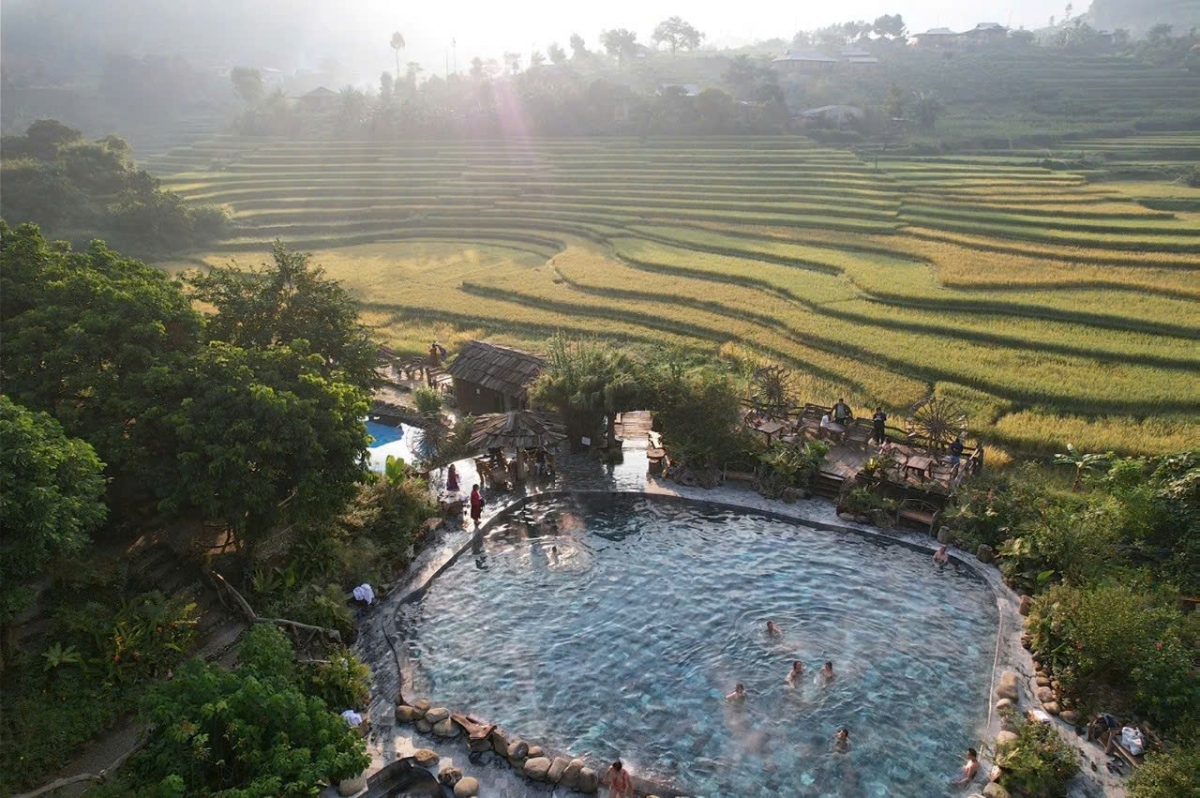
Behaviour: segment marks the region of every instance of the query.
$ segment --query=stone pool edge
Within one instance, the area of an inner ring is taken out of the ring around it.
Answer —
[[[429,560],[418,572],[394,587],[371,619],[391,618],[397,609],[422,598],[436,578],[476,547],[509,514],[535,501],[574,496],[646,496],[705,503],[722,509],[754,512],[774,519],[806,525],[825,532],[866,535],[932,554],[938,547],[936,540],[917,532],[884,529],[841,519],[832,504],[820,499],[801,500],[793,504],[781,504],[744,488],[722,486],[708,489],[682,486],[648,478],[642,489],[551,489],[511,497],[509,501],[493,500],[487,520],[474,530],[456,530],[431,547]],[[980,746],[981,770],[986,775],[990,763],[982,747],[992,747],[1002,725],[995,707],[997,686],[1004,671],[1015,673],[1019,707],[1040,707],[1034,692],[1036,664],[1022,644],[1023,620],[1019,610],[1019,596],[1003,582],[999,569],[957,549],[950,550],[954,561],[973,570],[990,589],[998,610],[995,648],[987,700],[988,710]],[[1103,762],[1086,746],[1077,749],[1083,756],[1082,767],[1071,796],[1124,795],[1123,784],[1088,771],[1088,763]],[[380,710],[391,713],[403,693],[404,672],[397,657],[396,667],[398,688],[395,695],[386,700]],[[1054,724],[1069,745],[1073,739],[1072,727],[1055,717]],[[381,633],[391,645],[390,637],[381,629]]]

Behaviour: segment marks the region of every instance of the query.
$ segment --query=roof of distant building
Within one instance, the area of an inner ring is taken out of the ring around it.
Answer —
[[[959,35],[949,28],[942,27],[940,28],[934,28],[920,34],[917,34],[918,37],[925,36],[955,36]]]
[[[323,86],[321,86],[303,95],[304,98],[327,98],[336,97],[337,93]]]
[[[790,51],[774,59],[772,63],[783,62],[803,62],[826,63],[837,63],[838,59],[816,51]]]
[[[698,95],[702,92],[700,86],[696,84],[659,84],[657,93],[662,94],[665,90],[674,88],[681,89],[686,96],[693,97]]]

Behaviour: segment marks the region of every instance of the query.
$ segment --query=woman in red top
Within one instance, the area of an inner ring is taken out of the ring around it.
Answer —
[[[624,770],[622,761],[616,760],[611,766],[606,776],[609,788],[609,798],[633,798],[632,780],[627,771]]]
[[[476,527],[480,526],[479,525],[483,507],[485,503],[483,498],[479,490],[479,484],[473,486],[470,498],[470,513]]]

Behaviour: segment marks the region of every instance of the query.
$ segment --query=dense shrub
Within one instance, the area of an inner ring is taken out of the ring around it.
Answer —
[[[785,488],[810,489],[818,474],[822,463],[830,448],[827,444],[821,441],[810,441],[801,445],[777,440],[769,449],[760,455],[759,488],[764,495],[778,497]]]
[[[751,435],[742,424],[741,391],[728,374],[709,368],[703,368],[669,376],[654,386],[653,404],[648,405],[655,408],[655,419],[662,430],[665,442],[673,462],[695,469],[717,469],[732,462],[753,462]]]
[[[1200,798],[1200,749],[1193,747],[1181,747],[1172,752],[1148,752],[1143,764],[1134,771],[1129,781],[1129,798]]]
[[[958,493],[957,504],[947,510],[944,521],[951,531],[952,539],[964,548],[974,551],[981,543],[996,548],[1018,530],[1037,519],[1041,509],[1048,501],[1049,491],[1042,476],[1032,467],[1024,467],[1011,474],[986,474],[968,482]]]
[[[350,708],[362,709],[370,700],[371,671],[355,654],[347,649],[338,649],[329,655],[328,662],[310,666],[304,678],[304,691],[319,698],[335,711]]]
[[[1182,615],[1171,598],[1117,583],[1087,588],[1056,586],[1035,600],[1028,622],[1033,648],[1051,668],[1066,692],[1084,702],[1107,701],[1107,706],[1090,708],[1129,713],[1150,720],[1162,731],[1185,730],[1200,720],[1200,684],[1193,667],[1200,648],[1200,618]]]
[[[999,746],[995,758],[1004,771],[1000,782],[1009,792],[1031,798],[1060,798],[1066,794],[1066,785],[1080,769],[1075,750],[1063,740],[1052,725],[1022,721],[1018,726],[1017,739]]]

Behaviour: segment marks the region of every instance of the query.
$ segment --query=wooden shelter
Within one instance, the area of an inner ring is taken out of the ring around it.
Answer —
[[[566,434],[562,424],[549,414],[526,410],[518,410],[484,415],[476,419],[470,445],[473,450],[486,451],[499,448],[531,449],[551,448],[565,440]]]
[[[541,373],[544,365],[541,359],[529,353],[480,341],[471,341],[466,344],[447,370],[454,382],[454,393],[460,412],[477,415],[525,409],[528,405],[528,388]]]

